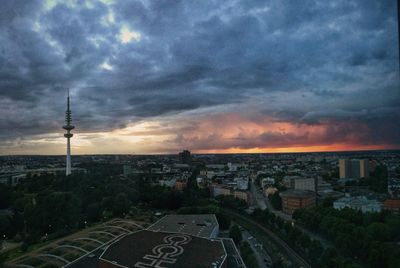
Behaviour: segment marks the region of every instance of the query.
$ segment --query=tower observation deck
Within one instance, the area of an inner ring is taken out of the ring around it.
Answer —
[[[70,103],[69,91],[68,89],[67,104],[67,109],[65,113],[65,125],[62,127],[68,132],[64,134],[64,137],[67,138],[67,147],[66,166],[66,176],[70,175],[71,173],[71,157],[70,140],[73,136],[73,135],[70,131],[76,127],[71,124],[72,120],[71,116]]]

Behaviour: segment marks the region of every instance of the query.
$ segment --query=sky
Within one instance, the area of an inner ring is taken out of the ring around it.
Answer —
[[[0,12],[0,154],[65,154],[66,146],[63,128],[66,105],[67,87],[70,91],[73,123],[76,127],[72,142],[72,154],[132,154],[175,153],[183,149],[198,153],[296,152],[389,149],[400,149],[400,95],[396,0],[356,0],[223,0],[180,1],[176,0],[2,0]]]

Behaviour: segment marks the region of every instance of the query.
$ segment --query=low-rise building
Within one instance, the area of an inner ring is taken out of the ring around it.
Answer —
[[[243,191],[235,189],[232,188],[234,187],[231,187],[224,185],[215,184],[211,186],[211,192],[213,197],[215,197],[221,195],[228,196],[232,196],[239,199],[244,200],[247,204],[249,200],[249,196],[248,191]]]
[[[205,177],[200,176],[196,178],[196,182],[198,187],[201,189],[207,188],[210,184],[210,180],[206,177]]]
[[[231,195],[231,188],[223,185],[213,184],[211,188],[212,196],[215,197],[221,195]]]
[[[303,190],[316,191],[316,180],[313,178],[298,178],[294,180],[294,189],[299,190]]]
[[[174,178],[162,178],[164,179],[160,179],[159,182],[160,186],[164,186],[170,188],[174,188],[176,184],[176,179]]]
[[[215,215],[213,214],[173,214],[165,216],[149,227],[147,229],[151,231],[157,231],[175,233],[181,233],[203,237],[208,238],[216,238],[219,233],[219,225]]]
[[[235,178],[234,180],[236,183],[236,187],[234,187],[238,190],[245,191],[248,189],[248,185],[249,181],[248,178]]]
[[[234,191],[233,194],[234,197],[242,200],[246,202],[247,204],[249,199],[248,196],[248,192],[246,191]]]
[[[194,264],[197,267],[226,267],[226,251],[221,240],[209,239],[181,233],[175,233],[157,232],[145,230],[140,231],[128,234],[109,245],[99,258],[99,268],[141,267],[193,267]]]
[[[266,177],[268,178],[263,178],[261,181],[261,188],[264,189],[265,187],[269,187],[274,185],[275,184],[275,180],[274,178]]]
[[[388,181],[388,194],[390,198],[395,199],[400,199],[400,178],[389,178]]]
[[[394,213],[399,213],[400,211],[400,199],[388,199],[384,201],[383,205],[383,209],[388,210]]]
[[[177,181],[176,179],[175,186],[175,190],[180,191],[184,191],[182,190],[186,189],[187,185],[187,180],[183,179],[178,179]]]
[[[370,212],[380,212],[381,210],[381,203],[376,200],[370,200],[368,199],[364,196],[346,196],[336,200],[333,204],[333,208],[338,209],[349,208],[362,211],[363,213]]]
[[[285,186],[285,187],[290,188],[292,188],[293,189],[295,185],[295,180],[303,178],[299,176],[286,176],[283,178],[283,182]]]
[[[282,211],[288,214],[293,214],[293,212],[297,209],[310,208],[315,206],[316,204],[316,196],[315,192],[302,190],[294,190],[290,189],[279,194],[282,199]]]
[[[268,196],[276,193],[277,191],[278,193],[278,189],[275,187],[268,187],[264,189],[264,193],[266,197],[267,196],[268,198]]]
[[[320,177],[318,177],[316,185],[318,194],[319,193],[324,193],[333,191],[333,189],[332,184],[325,181]]]

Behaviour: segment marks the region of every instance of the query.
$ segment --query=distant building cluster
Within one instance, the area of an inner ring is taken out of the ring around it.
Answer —
[[[394,199],[400,199],[400,178],[389,177],[388,180],[388,194],[389,198]]]
[[[43,162],[39,167],[29,168],[24,165],[12,166],[6,166],[0,169],[0,183],[14,187],[24,180],[29,176],[55,175],[60,175],[64,173],[65,175],[65,168],[63,162],[58,165],[49,165]],[[86,169],[76,167],[72,167],[71,170],[75,173],[86,173]]]
[[[249,202],[249,191],[248,193],[249,178],[247,177],[237,177],[230,180],[231,179],[226,179],[220,180],[217,182],[212,183],[210,189],[211,189],[211,193],[213,197],[216,197],[220,195],[229,196],[240,199],[246,202],[246,203]]]
[[[196,181],[199,188],[205,188],[209,189],[212,197],[222,196],[231,196],[242,200],[249,203],[249,193],[248,191],[249,187],[250,173],[248,169],[247,165],[241,164],[236,164],[229,162],[226,164],[206,164],[204,168],[201,169],[197,177]]]
[[[189,150],[184,150],[175,155],[141,156],[127,155],[75,156],[72,170],[77,173],[86,171],[77,167],[82,163],[88,162],[103,163],[114,163],[123,167],[119,176],[122,180],[140,178],[145,183],[173,189],[177,191],[184,191],[189,185],[196,184],[198,188],[208,190],[210,198],[221,196],[228,196],[242,200],[247,204],[250,211],[256,208],[264,209],[270,198],[280,197],[282,202],[282,211],[291,215],[296,209],[309,208],[328,200],[330,204],[335,201],[333,207],[337,209],[342,209],[346,207],[366,212],[374,212],[382,210],[389,210],[397,213],[400,209],[400,162],[396,153],[389,152],[372,154],[368,153],[328,153],[320,154],[228,155],[205,155],[191,154]],[[43,158],[21,158],[4,158],[0,171],[0,182],[13,186],[24,180],[27,176],[47,174],[61,174],[65,169],[65,157]],[[388,167],[389,175],[387,179],[387,193],[375,193],[366,185],[360,185],[370,180],[360,180],[374,175],[373,171],[380,166]],[[351,185],[344,183],[349,181],[357,182]]]
[[[391,211],[395,213],[400,213],[400,167],[395,164],[396,163],[391,163],[388,168],[388,197],[385,201],[382,207],[386,210]]]
[[[169,188],[172,188],[178,191],[183,191],[187,186],[189,178],[192,176],[192,172],[190,170],[188,165],[176,164],[167,165],[167,164],[160,165],[159,167],[155,167],[155,164],[150,162],[145,161],[134,167],[132,164],[125,164],[123,167],[123,176],[128,177],[132,175],[137,175],[144,176],[148,182]]]

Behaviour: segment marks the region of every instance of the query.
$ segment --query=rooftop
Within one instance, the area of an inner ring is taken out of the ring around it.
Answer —
[[[296,190],[290,189],[280,193],[281,198],[282,197],[295,198],[302,198],[311,197],[315,197],[315,192],[311,191],[301,190]]]
[[[214,214],[205,214],[187,215],[183,215],[177,214],[175,215],[167,215],[162,218],[154,224],[149,227],[148,230],[153,231],[159,231],[179,233],[183,233],[207,238],[212,237],[214,233],[216,228],[218,228],[218,223],[216,218]]]
[[[222,242],[219,240],[208,239],[184,234],[173,234],[165,232],[155,232],[146,230],[142,230],[125,236],[119,239],[108,247],[105,252],[101,255],[100,260],[124,267],[148,267],[152,263],[157,265],[156,267],[194,267],[191,265],[196,264],[196,267],[220,267],[226,258],[226,252]]]
[[[384,206],[386,208],[400,208],[400,199],[387,199],[386,201],[385,199]]]

